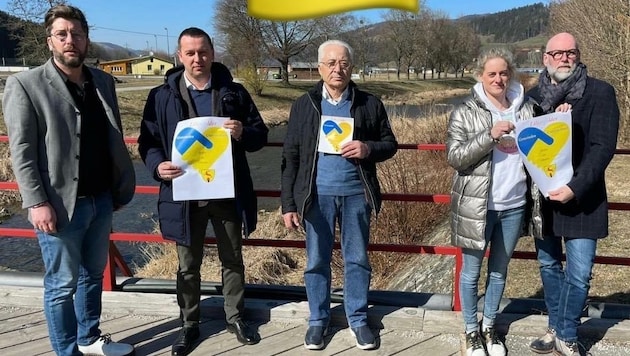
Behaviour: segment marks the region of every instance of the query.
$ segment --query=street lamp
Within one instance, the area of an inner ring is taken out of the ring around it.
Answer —
[[[169,55],[170,57],[170,50],[169,37],[168,28],[166,27],[164,28],[166,32],[167,48],[167,52]]]
[[[155,42],[155,52],[157,52],[158,48],[157,40],[157,36],[158,35],[154,34]]]

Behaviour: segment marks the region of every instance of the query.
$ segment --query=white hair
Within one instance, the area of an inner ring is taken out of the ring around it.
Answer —
[[[329,45],[336,45],[341,46],[346,48],[348,53],[349,59],[352,64],[353,60],[353,50],[351,46],[347,43],[343,41],[339,40],[327,40],[320,45],[318,49],[318,62],[322,62],[322,59],[324,55],[324,48]]]

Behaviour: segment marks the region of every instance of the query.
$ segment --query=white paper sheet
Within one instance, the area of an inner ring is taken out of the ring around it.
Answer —
[[[354,126],[354,119],[349,117],[342,117],[328,116],[322,115],[320,122],[320,138],[318,148],[318,152],[333,154],[341,154],[341,146],[348,142],[352,141]]]
[[[526,168],[544,196],[548,198],[548,192],[567,184],[573,176],[572,159],[572,120],[570,111],[561,113],[553,113],[521,121],[515,123],[518,148]]]
[[[196,117],[179,122],[175,131],[172,150],[172,163],[184,169],[184,175],[173,179],[173,199],[177,201],[190,200],[205,200],[229,198],[235,198],[233,162],[230,131],[222,127],[227,118],[215,117]]]

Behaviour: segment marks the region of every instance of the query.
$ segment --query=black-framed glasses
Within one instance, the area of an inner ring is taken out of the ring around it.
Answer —
[[[86,39],[86,34],[81,32],[73,31],[65,31],[61,30],[63,31],[58,31],[50,34],[50,36],[54,37],[61,42],[66,42],[69,33],[71,35],[73,40],[78,42],[82,41]]]
[[[578,49],[571,49],[567,50],[557,50],[545,52],[546,54],[550,56],[555,60],[560,60],[566,54],[567,58],[570,59],[576,59],[579,54],[580,53]]]
[[[328,68],[329,69],[334,69],[338,64],[340,68],[340,69],[344,70],[349,68],[351,65],[352,64],[348,61],[340,60],[341,61],[336,61],[332,60],[332,61],[323,62],[319,62]]]

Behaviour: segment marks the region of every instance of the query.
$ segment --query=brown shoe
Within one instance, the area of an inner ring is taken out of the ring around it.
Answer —
[[[550,353],[554,350],[556,337],[554,329],[548,328],[545,334],[532,342],[530,345],[530,351],[540,354],[545,354]]]

